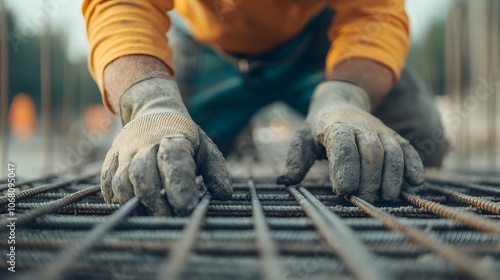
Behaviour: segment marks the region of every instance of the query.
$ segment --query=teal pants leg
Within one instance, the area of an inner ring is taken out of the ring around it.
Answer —
[[[253,90],[245,85],[236,68],[232,65],[221,59],[210,48],[204,47],[198,47],[197,60],[190,62],[195,65],[186,65],[187,63],[181,63],[174,59],[175,65],[180,65],[181,67],[176,67],[176,72],[177,80],[185,102],[193,119],[214,141],[223,151],[229,149],[234,139],[248,122],[252,115],[260,108],[267,103],[263,100],[253,96]],[[183,69],[178,71],[179,68]]]
[[[257,57],[249,57],[222,54],[209,47],[197,43],[189,34],[187,27],[176,16],[172,16],[173,27],[169,33],[170,44],[173,48],[176,77],[184,100],[192,117],[214,141],[223,152],[227,152],[238,135],[247,124],[256,111],[275,101],[282,100],[303,114],[307,112],[310,97],[316,85],[324,79],[324,64],[326,53],[330,44],[325,35],[327,26],[331,19],[331,12],[325,11],[322,16],[312,21],[306,29],[298,36],[280,47],[265,55]],[[243,71],[238,65],[242,62],[249,63],[249,71]]]
[[[324,9],[299,35],[263,56],[253,57],[235,54],[230,55],[220,53],[209,47],[197,43],[190,35],[188,28],[174,14],[172,18],[173,26],[169,34],[170,42],[173,50],[176,76],[184,100],[192,117],[214,141],[224,153],[228,152],[237,136],[247,124],[254,113],[264,106],[278,100],[283,101],[301,113],[306,115],[312,93],[317,84],[325,80],[324,67],[326,55],[331,44],[326,35],[328,27],[333,17],[333,12]],[[425,165],[439,165],[449,145],[446,137],[441,137],[435,142],[435,134],[443,129],[432,94],[428,91],[418,75],[405,68],[400,81],[372,113],[386,124],[411,142],[420,154]]]

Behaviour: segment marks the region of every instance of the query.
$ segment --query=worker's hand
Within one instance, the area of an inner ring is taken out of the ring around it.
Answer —
[[[181,100],[176,82],[166,78],[153,78],[139,82],[132,86],[120,97],[120,112],[124,126],[114,141],[104,161],[101,174],[101,189],[106,202],[123,204],[134,196],[156,215],[187,214],[200,202],[195,180],[197,172],[201,175],[207,188],[215,199],[229,199],[232,194],[232,184],[222,155],[216,146],[200,128],[193,122]]]
[[[300,183],[303,179],[315,160],[327,158],[329,162],[329,172],[334,191],[340,195],[355,194],[369,202],[373,203],[379,191],[382,199],[392,201],[399,198],[403,178],[412,185],[419,185],[423,183],[424,177],[424,169],[419,155],[409,142],[369,113],[371,109],[369,96],[365,90],[354,84],[342,81],[328,81],[319,85],[313,95],[309,111],[304,126],[293,139],[288,155],[287,164],[287,170],[277,178],[279,184],[290,185]]]

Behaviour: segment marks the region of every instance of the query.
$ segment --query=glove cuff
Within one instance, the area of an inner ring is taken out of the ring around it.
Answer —
[[[164,113],[168,113],[180,115],[190,119],[189,114],[182,100],[176,81],[168,78],[148,78],[134,84],[125,91],[120,98],[120,112],[122,124],[125,125],[134,119],[146,115]]]
[[[364,88],[357,84],[349,81],[339,80],[330,80],[321,83],[316,87],[311,103],[313,106],[313,103],[321,104],[336,103],[347,103],[355,106],[367,112],[371,112],[371,98],[367,91]]]

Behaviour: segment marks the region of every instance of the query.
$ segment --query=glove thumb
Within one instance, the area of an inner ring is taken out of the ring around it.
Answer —
[[[199,132],[200,146],[199,146],[196,158],[198,169],[198,171],[203,178],[206,187],[214,199],[223,200],[227,200],[231,198],[233,190],[232,187],[232,181],[223,156],[215,144],[205,133],[200,127]]]
[[[286,170],[279,175],[278,175],[276,180],[278,184],[291,185],[297,184],[301,182],[315,161],[320,153],[319,149],[313,136],[310,127],[306,124],[299,130],[292,140],[287,156],[286,166]]]

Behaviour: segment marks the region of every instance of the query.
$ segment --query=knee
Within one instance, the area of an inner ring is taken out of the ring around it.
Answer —
[[[441,166],[444,157],[450,149],[450,144],[441,125],[433,127],[429,126],[422,126],[418,129],[414,135],[413,139],[409,139],[414,148],[416,149],[419,154],[425,167],[437,167]]]

